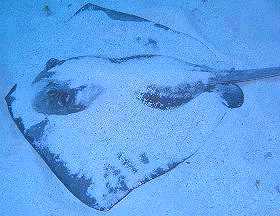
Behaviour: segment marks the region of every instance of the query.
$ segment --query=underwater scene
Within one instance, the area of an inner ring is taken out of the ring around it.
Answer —
[[[280,216],[280,39],[280,3],[275,0],[242,1],[202,0],[175,1],[159,0],[110,0],[82,1],[61,0],[13,1],[0,1],[1,32],[0,91],[0,176],[0,215],[129,215],[191,215],[263,215]]]

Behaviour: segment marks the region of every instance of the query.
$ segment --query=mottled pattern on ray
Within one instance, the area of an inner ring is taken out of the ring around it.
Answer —
[[[21,132],[41,156],[55,174],[62,182],[76,197],[89,206],[101,210],[107,210],[113,207],[135,189],[154,179],[167,173],[194,155],[207,137],[220,122],[228,108],[237,108],[243,105],[244,97],[243,92],[236,84],[236,77],[231,70],[217,71],[207,67],[181,61],[175,58],[157,55],[136,55],[117,58],[97,56],[83,56],[62,60],[51,60],[46,65],[44,72],[57,71],[50,76],[42,76],[40,72],[38,81],[22,86],[15,85],[7,95],[6,100],[11,116]],[[241,75],[239,81],[276,76],[276,69],[249,70],[239,71]],[[224,98],[224,105],[219,101],[219,97]],[[83,109],[71,109],[83,105]],[[39,103],[39,108],[33,105]],[[263,76],[261,70],[266,72]]]

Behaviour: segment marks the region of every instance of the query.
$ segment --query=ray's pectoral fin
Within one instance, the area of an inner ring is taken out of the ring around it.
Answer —
[[[224,105],[230,108],[238,108],[242,106],[244,102],[244,94],[242,90],[238,85],[234,84],[218,84],[216,85],[215,86],[215,90],[213,91],[217,92],[222,99]]]

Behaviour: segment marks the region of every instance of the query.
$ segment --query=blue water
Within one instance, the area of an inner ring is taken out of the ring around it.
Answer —
[[[195,154],[170,171],[159,170],[152,181],[146,182],[121,199],[111,210],[103,212],[87,206],[85,200],[78,195],[85,187],[87,180],[69,190],[64,184],[75,183],[74,179],[82,179],[80,175],[61,182],[55,175],[66,170],[54,171],[54,166],[46,164],[42,157],[32,147],[20,131],[11,117],[4,98],[15,84],[24,88],[30,85],[33,79],[46,68],[46,63],[50,58],[65,59],[86,55],[113,56],[119,61],[131,55],[150,54],[163,54],[196,64],[205,66],[206,71],[210,68],[216,71],[233,68],[232,73],[256,68],[279,67],[280,47],[279,35],[280,5],[277,1],[260,0],[252,2],[245,2],[241,0],[217,1],[135,1],[93,1],[97,5],[108,9],[102,10],[98,9],[98,14],[94,19],[90,14],[84,13],[76,20],[68,21],[84,5],[84,1],[18,1],[0,1],[0,36],[1,40],[0,87],[0,162],[0,215],[169,215],[280,215],[280,135],[279,94],[280,86],[278,77],[244,83],[239,86],[244,95],[244,102],[241,107],[234,109],[226,109],[211,127],[200,128],[202,134],[207,134],[200,145],[195,148]],[[197,121],[212,120],[223,107],[219,98],[205,97],[214,101],[197,104],[201,109]],[[187,143],[178,152],[172,144],[162,150],[168,149],[166,156],[180,158],[184,151],[192,153]],[[63,164],[74,170],[76,165],[81,167],[79,154],[83,156],[82,150],[75,153],[76,160]],[[120,156],[124,169],[137,170],[127,158]],[[32,114],[26,98],[26,103],[22,102],[20,111]],[[59,95],[61,101],[54,107],[58,109],[68,98],[64,95]],[[188,128],[189,134],[196,133],[195,126],[175,127],[182,129]],[[162,146],[158,144],[153,152],[159,152]],[[152,160],[140,158],[143,162],[152,164]],[[175,108],[184,110],[185,104],[178,108],[174,100]],[[82,142],[86,136],[74,137]],[[111,9],[126,13],[112,13]],[[77,62],[72,72],[80,67]],[[162,110],[168,115],[173,110]],[[168,36],[163,32],[172,30]],[[164,70],[164,67],[158,66],[157,70]],[[181,111],[180,116],[189,114]],[[166,140],[173,140],[166,134]],[[93,23],[100,27],[94,29]],[[159,34],[155,33],[158,29],[162,30]],[[202,109],[203,103],[208,109]],[[157,39],[150,38],[151,34]],[[128,189],[123,185],[122,190]],[[129,64],[126,69],[131,70]],[[165,94],[169,94],[165,87]]]

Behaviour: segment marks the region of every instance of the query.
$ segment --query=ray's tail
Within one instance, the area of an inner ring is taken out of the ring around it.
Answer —
[[[220,74],[217,74],[217,76],[215,79],[216,82],[221,83],[237,83],[250,81],[263,79],[275,77],[280,76],[280,67],[270,67],[268,68],[257,69],[239,70],[228,70],[224,71]]]

